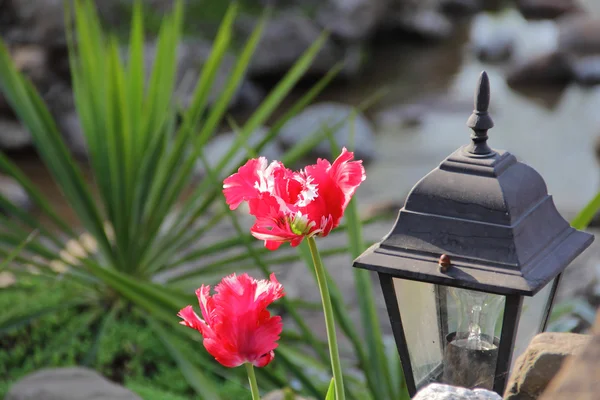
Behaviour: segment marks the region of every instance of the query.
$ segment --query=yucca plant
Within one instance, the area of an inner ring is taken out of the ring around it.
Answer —
[[[123,315],[143,319],[162,342],[199,398],[218,399],[217,380],[226,379],[243,384],[245,377],[219,366],[200,347],[196,334],[177,325],[176,311],[194,301],[193,289],[215,277],[254,267],[268,275],[273,265],[285,263],[307,254],[305,249],[274,257],[246,232],[238,214],[229,211],[220,193],[222,178],[232,172],[231,160],[241,150],[254,157],[292,115],[311,102],[335,75],[337,67],[318,82],[282,116],[275,120],[268,135],[258,146],[246,147],[247,138],[269,119],[308,68],[327,37],[321,37],[295,64],[242,126],[228,120],[238,133],[234,144],[216,166],[207,169],[207,177],[196,183],[193,177],[194,165],[204,158],[203,147],[228,118],[227,109],[244,76],[267,18],[263,18],[238,54],[238,60],[217,100],[209,106],[209,92],[223,58],[232,45],[236,5],[229,7],[214,41],[211,54],[203,67],[189,109],[181,111],[174,97],[177,46],[180,41],[183,12],[180,2],[161,23],[155,60],[149,79],[145,80],[143,15],[139,2],[133,13],[127,56],[123,59],[117,38],[103,33],[91,0],[76,0],[72,14],[67,11],[66,20],[74,19],[75,27],[68,29],[72,80],[76,107],[86,140],[93,181],[88,184],[78,163],[73,159],[50,113],[31,83],[16,70],[5,45],[0,43],[0,89],[31,134],[37,151],[79,219],[81,230],[68,225],[18,167],[5,155],[0,153],[0,168],[21,183],[49,224],[45,224],[0,196],[0,207],[7,212],[1,216],[0,254],[15,257],[10,267],[15,275],[34,272],[42,277],[67,280],[78,291],[62,301],[21,313],[4,312],[0,320],[0,334],[27,324],[44,315],[76,306],[81,313],[81,330],[94,329],[96,337],[84,362],[93,366],[105,331]],[[349,318],[340,292],[331,281],[335,311],[343,332],[351,341],[357,368],[365,373],[349,377],[351,399],[399,398],[405,393],[396,351],[387,351],[382,344],[369,275],[364,271],[354,271],[361,294],[361,312],[366,342]],[[298,313],[298,304],[285,298],[281,309],[299,328],[294,332],[286,331],[275,364],[260,370],[259,382],[264,390],[291,385],[320,399],[328,388],[328,362],[324,347]],[[349,245],[324,251],[324,255],[350,251],[354,257],[364,249],[357,210],[353,204],[347,218]],[[323,138],[323,133],[314,135],[290,150],[282,161],[292,163]],[[222,239],[214,234],[216,227],[226,220],[234,227],[233,236]],[[37,234],[18,255],[13,251],[34,229]],[[315,357],[305,355],[304,344],[314,349]],[[180,267],[190,264],[196,266],[182,273]]]

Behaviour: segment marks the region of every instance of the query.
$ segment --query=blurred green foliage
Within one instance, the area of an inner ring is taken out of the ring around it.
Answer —
[[[105,331],[97,351],[98,356],[88,367],[93,368],[111,380],[122,384],[140,395],[146,400],[180,400],[194,398],[194,393],[166,349],[142,318],[137,318],[124,310]],[[11,384],[20,378],[39,369],[44,368],[85,365],[98,329],[98,314],[94,308],[79,306],[48,314],[28,324],[0,333],[0,398],[4,397]],[[42,310],[48,306],[57,305],[82,293],[68,282],[60,280],[49,281],[35,276],[22,276],[16,285],[0,291],[0,309],[5,310],[0,321],[8,320],[27,311]],[[250,399],[248,390],[238,384],[223,381],[221,388],[223,395],[233,395],[239,400]],[[196,349],[190,349],[190,354],[198,356],[204,349],[199,341]]]

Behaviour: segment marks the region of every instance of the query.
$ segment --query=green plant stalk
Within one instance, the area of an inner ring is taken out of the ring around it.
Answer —
[[[260,400],[260,394],[259,392],[255,374],[254,370],[254,366],[250,363],[244,363],[247,372],[251,390],[252,394],[252,399],[255,400]]]
[[[317,277],[318,285],[322,300],[326,326],[332,369],[333,373],[336,397],[337,400],[345,400],[343,378],[336,333],[335,328],[334,315],[325,272],[317,246],[314,237],[310,237],[307,239],[310,250]]]

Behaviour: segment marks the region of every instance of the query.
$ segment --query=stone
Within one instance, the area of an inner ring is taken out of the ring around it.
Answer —
[[[57,82],[49,86],[48,90],[41,93],[42,96],[51,114],[56,117],[74,112],[75,108],[75,102],[72,88],[64,82]]]
[[[535,57],[511,68],[507,74],[507,83],[511,86],[545,85],[550,84],[564,84],[573,80],[573,73],[568,58],[561,52],[556,51],[550,53]]]
[[[413,127],[423,124],[431,115],[450,114],[463,114],[465,109],[472,109],[472,99],[457,99],[446,96],[442,94],[435,94],[437,95],[425,96],[421,99],[417,99],[411,104],[393,105],[383,109],[376,114],[374,118],[378,128],[387,127]]]
[[[6,13],[10,15],[10,19],[3,29],[5,32],[3,36],[8,42],[31,43],[36,43],[44,45],[53,45],[57,43],[66,43],[64,31],[64,0],[4,0],[5,4],[1,4],[0,13]]]
[[[90,369],[79,367],[44,369],[26,376],[13,385],[6,396],[5,400],[99,400],[141,400],[141,398],[132,392],[118,385],[111,382],[94,371]]]
[[[576,82],[586,86],[600,84],[600,54],[581,57],[574,58],[569,60],[573,74],[573,77]]]
[[[471,25],[470,38],[470,46],[478,59],[485,62],[500,62],[508,60],[513,55],[516,39],[516,33],[513,24],[508,24],[504,21],[488,14],[480,14],[475,16]]]
[[[413,400],[503,400],[497,393],[484,389],[476,389],[472,390],[460,387],[457,387],[449,385],[436,383],[432,383],[420,390],[413,398]]]
[[[441,0],[439,7],[444,13],[449,14],[453,16],[468,16],[473,15],[480,11],[482,7],[481,1],[477,0]]]
[[[30,146],[32,143],[32,139],[28,130],[19,122],[12,119],[0,118],[0,148],[7,150],[15,150]]]
[[[386,13],[381,25],[382,29],[395,31],[398,30],[423,39],[437,41],[447,39],[452,35],[454,28],[453,24],[448,17],[441,13],[437,8],[437,4],[432,4],[432,1],[394,1],[392,6]]]
[[[517,0],[517,7],[524,17],[528,19],[554,19],[563,16],[567,14],[581,11],[581,7],[577,0]]]
[[[568,358],[564,363],[557,375],[550,383],[542,395],[538,400],[596,400],[600,391],[600,312],[597,312],[596,321],[592,331],[593,335],[578,354]]]
[[[65,142],[74,156],[82,160],[87,160],[88,154],[87,144],[86,141],[78,114],[73,109],[73,111],[63,114],[57,117],[57,124]]]
[[[575,16],[573,17],[564,19],[559,25],[558,46],[558,50],[569,55],[582,56],[600,54],[600,18],[594,18],[586,16]]]
[[[223,134],[219,134],[206,144],[204,149],[204,153],[208,163],[211,167],[215,167],[230,149],[236,139],[237,133],[233,132],[228,132]],[[258,155],[266,157],[269,161],[276,160],[281,160],[283,152],[278,142],[274,139],[267,143]],[[243,145],[223,170],[227,173],[238,165],[242,164],[249,158],[246,154],[245,148]],[[264,139],[269,132],[269,128],[261,127],[250,135],[247,144],[252,147],[258,145],[260,141]],[[202,176],[206,173],[203,163],[199,160],[196,165],[195,171],[197,175]]]
[[[21,46],[10,47],[10,54],[16,68],[25,75],[37,86],[47,86],[53,78],[49,72],[48,57],[47,51],[41,46],[37,45],[21,45]]]
[[[504,396],[504,400],[534,400],[539,397],[559,370],[564,360],[569,356],[581,352],[589,340],[589,335],[567,333],[545,332],[535,336],[525,351],[515,362]]]
[[[21,185],[14,179],[10,177],[0,175],[0,194],[16,206],[24,210],[29,210],[33,207],[33,203],[29,195]]]
[[[212,44],[206,41],[199,39],[182,41],[177,48],[177,66],[175,90],[174,95],[179,106],[185,109],[190,105],[193,98],[193,93],[195,88],[203,66],[209,57],[212,49]],[[217,100],[219,96],[223,91],[228,80],[229,75],[235,66],[236,58],[233,54],[226,54],[222,60],[211,87],[208,101],[211,105]],[[149,79],[156,55],[156,43],[147,43],[145,47],[145,64],[146,78]],[[239,87],[232,97],[229,106],[231,108],[235,107],[241,99],[241,91]]]
[[[332,133],[339,147],[345,146],[354,150],[356,158],[366,161],[374,159],[376,155],[374,130],[371,124],[361,113],[357,113],[353,118],[349,118],[354,110],[351,106],[339,103],[327,102],[313,104],[287,122],[282,128],[278,137],[286,147],[291,147],[316,132],[321,132],[323,139],[313,150],[313,155],[331,158],[331,146],[326,134],[327,129],[338,128]],[[354,138],[352,147],[350,142],[352,134]]]
[[[17,280],[14,274],[8,271],[3,271],[1,272],[0,273],[0,289],[4,289],[13,286],[17,283]]]
[[[291,9],[276,14],[269,20],[264,30],[259,44],[254,54],[248,70],[249,76],[253,78],[262,78],[272,76],[283,76],[298,60],[302,55],[323,33],[323,28],[301,11]],[[341,73],[350,76],[356,73],[360,67],[361,59],[356,60],[353,56],[352,47],[347,50],[329,39],[324,44],[307,71],[307,75],[318,76],[325,74],[341,61],[346,61],[345,65]],[[241,37],[248,37],[255,28],[257,20],[251,17],[246,17],[239,20],[236,27]]]
[[[356,0],[352,1],[340,0],[331,0],[324,3],[323,7],[319,11],[317,15],[317,19],[325,29],[329,31],[335,36],[349,42],[354,42],[363,40],[369,37],[374,33],[389,7],[389,0]]]

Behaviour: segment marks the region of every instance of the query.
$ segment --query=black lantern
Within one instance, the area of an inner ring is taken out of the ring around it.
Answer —
[[[441,382],[470,388],[481,387],[502,394],[511,366],[511,360],[522,353],[534,335],[545,329],[561,272],[593,241],[593,235],[573,229],[558,212],[541,176],[508,152],[491,150],[487,144],[487,130],[494,126],[487,112],[490,94],[487,74],[482,72],[476,93],[475,109],[467,124],[473,131],[470,144],[457,150],[413,187],[391,231],[382,241],[372,246],[354,261],[354,266],[378,272],[381,285],[410,395],[430,382]]]

